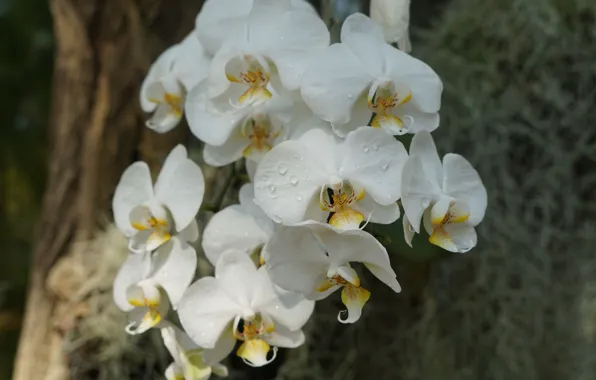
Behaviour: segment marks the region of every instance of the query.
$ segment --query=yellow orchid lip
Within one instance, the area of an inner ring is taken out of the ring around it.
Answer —
[[[357,195],[349,181],[342,181],[339,185],[327,186],[323,186],[320,193],[320,204],[321,210],[330,212],[327,223],[335,227],[345,229],[357,229],[365,219],[364,215],[359,211],[355,210],[353,207],[356,203],[364,198],[365,193],[363,188]]]
[[[371,127],[388,129],[393,130],[403,130],[406,126],[403,119],[393,114],[394,110],[412,99],[412,93],[408,86],[403,84],[397,85],[389,81],[381,84],[376,83],[370,88],[368,99],[368,108],[374,113],[370,123]]]
[[[281,131],[275,130],[269,118],[265,115],[256,115],[247,119],[243,124],[240,132],[241,136],[249,141],[248,145],[243,149],[243,157],[249,158],[256,153],[264,154],[272,149],[275,139],[280,135]]]
[[[242,333],[235,326],[233,334],[234,338],[243,342],[236,352],[237,356],[241,357],[246,364],[255,367],[259,367],[267,364],[275,359],[277,352],[277,347],[272,347],[263,339],[275,331],[275,326],[272,319],[264,315],[260,314],[251,319],[243,319]],[[273,351],[273,356],[267,360],[268,351]]]
[[[130,222],[132,227],[136,230],[141,232],[146,231],[150,233],[142,238],[147,240],[145,240],[144,244],[147,249],[151,250],[155,249],[171,239],[172,235],[170,231],[170,224],[167,219],[156,217],[147,206],[139,206],[137,210],[131,212],[131,218]]]
[[[455,244],[451,236],[445,228],[447,225],[467,222],[470,215],[466,205],[464,212],[461,212],[461,207],[456,206],[456,201],[450,201],[446,212],[442,215],[438,215],[432,218],[431,222],[433,230],[429,237],[429,242],[444,249],[449,250]]]
[[[181,117],[183,113],[183,99],[181,95],[176,94],[168,92],[164,92],[163,99],[149,98],[148,99],[150,102],[158,104],[165,104],[170,108],[169,112],[177,117]]]
[[[157,325],[163,318],[159,310],[161,303],[159,297],[149,297],[143,296],[143,299],[135,298],[128,298],[129,304],[135,307],[142,308],[146,308],[147,310],[140,322],[141,323],[133,322],[127,326],[125,330],[132,335],[141,333]]]
[[[365,304],[369,299],[371,294],[368,290],[361,287],[360,280],[353,270],[354,275],[352,281],[349,281],[337,274],[327,278],[320,283],[316,289],[319,292],[324,292],[336,286],[342,287],[341,300],[348,310],[341,311],[338,315],[338,320],[343,323],[354,323],[359,319]],[[347,314],[347,318],[342,318],[343,314]]]
[[[226,68],[226,77],[230,82],[249,86],[238,98],[238,104],[241,105],[259,104],[271,99],[273,95],[267,88],[270,81],[270,74],[266,62],[261,62],[257,59],[249,55],[247,55],[241,58],[237,58],[232,62],[236,63],[235,68],[236,72],[230,72],[230,68]],[[242,68],[237,67],[239,63]]]

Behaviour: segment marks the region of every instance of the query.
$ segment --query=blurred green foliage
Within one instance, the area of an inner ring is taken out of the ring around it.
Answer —
[[[51,84],[52,62],[52,43],[51,22],[47,0],[0,0],[0,33],[3,37],[0,47],[0,129],[0,243],[2,250],[0,257],[0,343],[0,379],[9,379],[22,315],[29,260],[31,256],[33,230],[40,204],[46,171],[45,152]]]

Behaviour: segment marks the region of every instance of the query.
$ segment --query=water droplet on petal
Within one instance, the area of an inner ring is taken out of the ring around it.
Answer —
[[[288,169],[284,164],[279,164],[278,167],[278,171],[281,175],[285,175],[287,173]]]
[[[389,163],[386,163],[386,162],[382,164],[381,167],[382,170],[385,171],[389,168]]]
[[[379,147],[377,144],[374,144],[373,147],[374,151],[378,151]]]
[[[291,176],[290,178],[290,182],[292,186],[296,186],[298,183],[298,178],[295,176]]]
[[[301,202],[303,199],[304,198],[300,195],[297,195],[296,198],[297,201]]]
[[[273,193],[277,190],[276,189],[275,185],[270,185],[269,188],[270,192]]]
[[[369,151],[369,147],[366,145],[363,146],[363,151],[366,153],[370,152]]]

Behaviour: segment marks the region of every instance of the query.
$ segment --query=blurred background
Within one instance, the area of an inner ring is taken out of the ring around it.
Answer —
[[[340,299],[321,301],[307,328],[307,344],[300,349],[284,352],[271,368],[254,372],[232,360],[231,379],[404,379],[489,380],[596,379],[596,63],[596,0],[412,0],[411,16],[412,54],[431,65],[444,81],[442,125],[434,134],[441,155],[455,151],[467,157],[481,174],[489,194],[488,214],[479,228],[479,246],[466,255],[445,255],[427,245],[423,236],[416,237],[413,251],[402,243],[401,223],[372,230],[388,247],[404,291],[397,296],[367,276],[363,279],[373,296],[358,324],[346,326],[335,322]],[[121,244],[109,226],[109,198],[124,167],[140,157],[157,167],[173,144],[190,141],[198,158],[200,146],[181,126],[167,136],[154,136],[143,127],[144,116],[136,103],[138,87],[150,63],[166,47],[182,39],[190,31],[201,2],[188,0],[0,0],[0,87],[0,119],[0,379],[11,379],[20,331],[46,326],[21,352],[21,368],[47,364],[35,379],[160,379],[170,359],[156,334],[135,338],[125,337],[123,317],[111,303],[110,283],[123,256]],[[213,188],[205,201],[220,207],[233,201],[234,191],[242,182],[231,167],[205,173]],[[354,0],[316,1],[333,31],[348,14],[369,9],[366,2]],[[37,296],[30,299],[29,313],[25,319],[25,296],[28,283]],[[226,200],[220,197],[221,182],[232,185]],[[24,368],[16,380],[32,379]],[[80,292],[87,282],[95,286]],[[65,354],[56,359],[52,350]]]

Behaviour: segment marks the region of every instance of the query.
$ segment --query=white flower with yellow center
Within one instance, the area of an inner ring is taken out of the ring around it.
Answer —
[[[378,25],[364,15],[357,13],[348,17],[342,26],[341,35],[341,43],[332,45],[312,59],[302,78],[301,91],[303,98],[316,115],[332,123],[334,131],[341,136],[362,125],[368,125],[385,130],[395,136],[425,130],[432,131],[438,127],[442,88],[442,83],[438,76],[429,66],[386,43]]]
[[[405,211],[404,222],[404,232],[409,245],[415,232],[420,233],[420,220],[424,219],[424,227],[430,235],[429,242],[452,252],[467,252],[477,244],[477,237],[474,227],[480,223],[484,217],[487,205],[487,192],[477,172],[466,159],[459,155],[450,153],[444,156],[442,164],[431,136],[429,132],[420,132],[413,137],[410,148],[410,157],[404,167],[402,177],[402,203]]]
[[[396,202],[400,197],[402,167],[407,159],[407,152],[401,143],[382,131],[367,127],[362,127],[347,135],[345,140],[340,139],[327,130],[318,129],[310,130],[297,139],[283,142],[266,155],[258,166],[255,176],[255,201],[273,221],[286,225],[291,225],[307,220],[326,222],[340,229],[357,229],[365,221],[390,224],[399,218],[399,209]]]
[[[220,111],[208,105],[212,102],[207,99],[204,82],[192,90],[186,103],[186,116],[191,130],[196,137],[205,142],[204,157],[206,163],[213,166],[223,166],[244,157],[248,160],[257,162],[279,142],[285,140],[290,132],[287,127],[287,123],[292,119],[292,113],[293,101],[289,95],[276,96],[266,103],[256,106]]]
[[[252,183],[247,183],[240,188],[239,197],[240,204],[231,205],[218,212],[210,219],[203,232],[202,241],[202,247],[208,260],[215,266],[219,258],[225,251],[232,250],[242,251],[250,255],[256,255],[255,261],[261,261],[261,249],[268,241],[273,234],[276,225],[254,202],[254,192]]]
[[[313,311],[315,302],[306,300],[300,295],[289,293],[278,296],[264,266],[258,269],[245,252],[230,250],[220,256],[215,269],[215,277],[203,277],[188,288],[181,301],[178,312],[183,327],[195,343],[211,351],[208,362],[220,360],[233,350],[236,340],[243,341],[236,353],[249,365],[258,367],[269,363],[276,357],[277,347],[295,348],[301,345],[305,338],[301,330]]]
[[[397,43],[398,48],[408,54],[411,50],[411,44],[409,36],[410,0],[371,0],[370,5],[370,18],[381,26],[385,39],[389,43]]]
[[[240,27],[234,29],[234,33],[229,35],[213,59],[208,79],[208,97],[216,101],[220,109],[224,106],[244,107],[261,104],[273,97],[273,87],[277,93],[281,93],[283,89],[294,90],[298,88],[307,62],[313,54],[329,45],[329,33],[325,25],[316,14],[309,10],[293,7],[291,0],[254,0],[251,10]],[[225,1],[219,3],[212,1],[212,7],[226,7]]]
[[[370,292],[362,286],[358,275],[349,263],[362,262],[370,272],[396,292],[400,292],[401,288],[391,267],[387,251],[373,236],[362,230],[339,231],[331,226],[315,222],[306,222],[301,226],[279,228],[265,247],[267,256],[266,266],[274,283],[283,289],[303,294],[307,299],[318,300],[325,298],[335,291],[342,289],[341,299],[348,311],[338,313],[338,320],[343,323],[354,323],[360,318],[363,307],[370,297]]]
[[[186,147],[179,145],[171,151],[166,159],[156,182],[153,187],[148,165],[143,162],[137,162],[128,167],[123,174],[116,189],[113,201],[114,220],[119,229],[129,238],[129,248],[134,252],[151,251],[159,247],[166,242],[175,234],[179,234],[183,240],[191,242],[198,238],[198,231],[195,218],[203,199],[205,185],[203,175],[199,166],[187,157]]]
[[[140,334],[163,321],[169,309],[171,303],[175,309],[182,296],[194,277],[197,259],[195,250],[185,242],[177,238],[173,238],[167,243],[163,245],[152,254],[147,252],[130,255],[121,267],[114,281],[113,290],[114,301],[120,309],[129,313],[130,324],[125,328],[129,334]]]
[[[209,353],[194,343],[187,334],[172,324],[169,323],[161,328],[161,332],[164,344],[175,361],[167,367],[165,374],[166,380],[208,380],[213,373],[221,377],[225,377],[229,374],[226,367],[218,363],[211,365],[205,364],[205,356]]]
[[[140,101],[143,111],[154,114],[145,125],[159,133],[164,133],[175,127],[182,117],[183,113],[184,100],[187,92],[208,75],[211,60],[204,52],[194,32],[181,43],[175,45],[164,51],[152,66],[142,85],[140,93]]]

